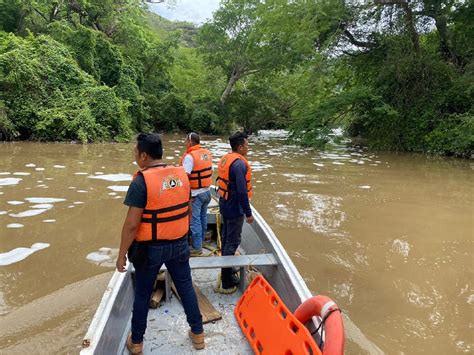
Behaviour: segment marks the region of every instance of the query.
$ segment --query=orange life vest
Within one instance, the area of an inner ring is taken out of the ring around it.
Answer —
[[[212,156],[209,150],[202,148],[199,144],[193,146],[189,148],[183,156],[180,161],[180,165],[183,165],[183,162],[186,155],[190,154],[193,159],[193,169],[189,175],[188,175],[190,183],[191,189],[196,189],[210,187],[212,183]]]
[[[156,240],[172,240],[180,238],[187,234],[189,227],[189,212],[190,190],[189,181],[187,175],[182,167],[159,165],[158,166],[150,167],[139,172],[144,177],[147,191],[147,203],[143,212],[140,225],[135,237],[136,241],[140,242]]]
[[[251,168],[247,160],[241,155],[237,153],[233,152],[225,155],[220,159],[218,166],[218,176],[217,180],[218,186],[218,191],[221,197],[227,200],[229,196],[229,187],[230,179],[229,181],[230,169],[231,165],[237,160],[239,159],[244,161],[247,167],[246,180],[249,200],[252,196],[251,172]]]

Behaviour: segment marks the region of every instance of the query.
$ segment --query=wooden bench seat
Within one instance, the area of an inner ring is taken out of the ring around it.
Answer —
[[[246,272],[249,266],[268,266],[277,265],[277,261],[273,254],[253,254],[251,255],[219,256],[201,257],[193,257],[189,259],[190,267],[192,269],[206,269],[238,267],[240,268],[240,289],[244,292],[246,285]],[[165,272],[165,281],[166,299],[169,300],[171,295],[171,278],[167,270],[165,264],[162,268]]]

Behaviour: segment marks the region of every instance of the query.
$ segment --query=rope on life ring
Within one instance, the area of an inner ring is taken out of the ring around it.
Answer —
[[[323,348],[321,349],[323,355],[342,355],[344,352],[344,328],[341,313],[336,303],[326,296],[318,295],[308,299],[297,308],[294,313],[295,317],[303,324],[309,321],[314,316],[322,317],[322,324],[325,328],[325,340]]]

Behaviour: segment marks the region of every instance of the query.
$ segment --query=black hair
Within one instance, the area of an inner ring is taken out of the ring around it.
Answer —
[[[232,149],[235,153],[240,145],[244,145],[245,141],[248,137],[248,135],[243,132],[237,131],[229,137],[229,141]]]
[[[163,154],[163,150],[161,138],[158,133],[139,133],[136,138],[137,142],[137,148],[140,153],[146,153],[153,159],[162,159]]]
[[[196,132],[191,132],[190,134],[189,132],[187,139],[195,145],[198,144],[200,144],[200,138],[199,134],[195,133]]]

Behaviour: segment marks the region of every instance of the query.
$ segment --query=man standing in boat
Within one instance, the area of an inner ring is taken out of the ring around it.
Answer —
[[[131,334],[127,339],[127,347],[132,354],[142,353],[143,349],[143,338],[146,328],[150,299],[158,272],[164,263],[173,280],[181,299],[190,328],[189,335],[196,350],[205,348],[202,319],[192,281],[189,263],[189,251],[187,237],[189,222],[190,187],[188,178],[184,168],[167,165],[162,162],[163,149],[160,135],[153,133],[140,133],[137,137],[137,142],[134,152],[136,162],[141,170],[135,174],[124,202],[129,208],[123,227],[119,252],[116,267],[119,272],[126,272],[126,253],[135,268],[135,291],[131,327]]]
[[[220,196],[219,203],[220,212],[223,218],[222,249],[222,255],[234,255],[241,241],[241,235],[244,219],[250,224],[254,221],[249,201],[252,195],[251,174],[251,168],[245,157],[248,152],[248,136],[242,132],[236,132],[228,138],[233,152],[224,155],[220,160],[218,166],[218,192]],[[232,268],[223,268],[221,272],[221,283],[218,287],[218,292],[227,293],[231,293],[235,291],[240,280],[234,274]]]
[[[192,238],[192,247],[190,252],[191,256],[198,256],[202,255],[202,247],[203,241],[207,228],[207,209],[211,199],[210,187],[212,183],[212,156],[209,150],[202,148],[200,144],[200,137],[197,133],[191,132],[186,138],[185,142],[186,148],[186,152],[181,159],[179,165],[183,167],[188,175],[191,188],[192,202],[192,212],[190,229]]]

